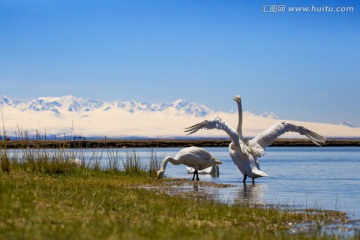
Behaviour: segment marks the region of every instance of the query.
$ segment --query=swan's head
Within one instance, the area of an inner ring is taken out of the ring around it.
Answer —
[[[157,173],[157,178],[158,180],[163,177],[164,171],[165,170],[160,169]]]
[[[238,95],[237,95],[232,99],[238,103],[241,102],[241,97]]]

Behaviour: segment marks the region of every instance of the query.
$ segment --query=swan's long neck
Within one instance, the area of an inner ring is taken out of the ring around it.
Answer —
[[[242,107],[241,100],[239,101],[237,101],[238,109],[238,120],[237,133],[240,139],[243,140],[242,127],[242,118],[243,120]]]
[[[174,158],[169,156],[165,158],[163,162],[161,170],[162,169],[164,172],[166,168],[168,162],[170,162],[175,165],[181,164]]]

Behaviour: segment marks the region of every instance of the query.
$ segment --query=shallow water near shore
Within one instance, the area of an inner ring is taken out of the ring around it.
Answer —
[[[265,156],[260,159],[260,164],[261,170],[267,173],[270,177],[260,178],[256,179],[254,186],[249,178],[245,185],[242,182],[243,176],[233,163],[229,155],[227,148],[205,148],[224,163],[220,167],[220,174],[217,178],[209,175],[200,175],[201,181],[210,181],[221,183],[232,184],[234,187],[217,189],[218,193],[214,194],[218,201],[226,203],[247,202],[253,204],[268,204],[293,206],[297,208],[313,208],[344,211],[348,213],[351,218],[356,219],[360,218],[360,147],[329,147],[325,148],[311,147],[272,147],[268,148]],[[166,170],[166,177],[191,177],[183,166],[176,166],[169,164]],[[174,155],[180,149],[166,149],[159,153],[169,155]]]
[[[254,185],[249,178],[245,184],[242,183],[243,175],[233,163],[226,148],[205,148],[224,163],[220,167],[220,173],[217,178],[210,175],[200,175],[200,180],[233,185],[232,187],[220,188],[208,188],[192,186],[186,187],[185,191],[197,191],[217,201],[229,204],[240,203],[247,203],[251,205],[272,205],[284,209],[309,209],[333,210],[346,212],[352,222],[345,225],[322,229],[321,231],[348,236],[353,236],[360,228],[360,147],[354,147],[270,147],[260,161],[261,170],[267,173],[269,177],[256,179]],[[186,177],[191,179],[192,175],[186,173],[185,166],[176,166],[169,164],[166,170],[166,177]],[[165,149],[163,153],[174,156],[179,149]],[[305,231],[310,226],[295,226],[292,231]]]

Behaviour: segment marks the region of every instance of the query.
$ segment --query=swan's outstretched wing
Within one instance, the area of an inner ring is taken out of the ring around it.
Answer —
[[[229,136],[231,140],[235,143],[239,142],[239,137],[235,130],[229,125],[219,117],[214,118],[216,119],[210,120],[205,120],[201,122],[187,128],[186,128],[185,132],[189,135],[194,133],[201,129],[208,129],[206,130],[215,129],[224,130]]]
[[[187,128],[186,128],[185,132],[189,135],[194,133],[201,129],[216,129],[223,130],[227,133],[234,144],[239,146],[239,137],[235,130],[229,125],[219,117],[214,118],[216,119],[210,120],[204,120],[204,121],[194,125]]]
[[[273,125],[273,126],[262,132],[249,142],[250,147],[255,144],[259,144],[263,149],[271,144],[281,135],[287,132],[296,132],[300,134],[300,135],[304,135],[308,137],[313,143],[319,146],[320,146],[325,143],[326,139],[326,138],[302,126],[298,126],[287,122],[286,121],[282,121]]]

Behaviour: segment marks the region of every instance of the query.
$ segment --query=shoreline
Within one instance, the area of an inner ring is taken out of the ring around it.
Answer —
[[[124,139],[109,139],[105,140],[15,140],[1,141],[0,144],[1,148],[17,149],[30,148],[146,148],[169,147],[187,147],[191,146],[206,147],[228,147],[230,140],[218,139],[132,139],[128,140]],[[291,139],[279,138],[270,146],[275,147],[302,147],[317,146],[307,139]],[[322,147],[349,147],[360,146],[360,139],[328,139]]]

